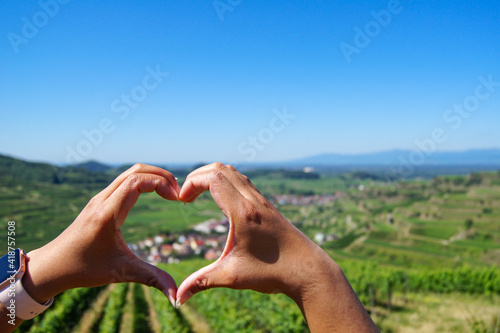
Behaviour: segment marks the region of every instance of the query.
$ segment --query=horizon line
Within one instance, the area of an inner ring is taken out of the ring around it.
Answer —
[[[0,156],[4,156],[33,163],[44,163],[63,167],[94,162],[105,165],[115,166],[132,165],[136,163],[154,164],[163,165],[185,165],[208,164],[216,162],[223,162],[224,164],[245,165],[273,164],[284,163],[296,163],[304,160],[321,156],[333,155],[354,157],[359,156],[381,154],[381,153],[408,152],[418,151],[414,149],[409,149],[393,148],[395,149],[379,150],[370,152],[354,153],[349,153],[327,152],[295,158],[279,160],[253,161],[230,161],[216,160],[209,162],[201,160],[195,161],[160,162],[156,161],[143,162],[139,161],[133,162],[109,162],[91,158],[78,163],[70,164],[60,162],[45,160],[36,160],[19,156],[4,153],[0,152]],[[432,152],[432,154],[441,153],[464,153],[474,151],[489,151],[496,150],[500,151],[500,147],[489,147],[487,148],[472,148],[457,150],[436,150]],[[383,163],[385,165],[391,163]]]

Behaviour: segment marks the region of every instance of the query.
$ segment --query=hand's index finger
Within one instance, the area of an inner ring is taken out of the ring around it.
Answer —
[[[179,199],[184,202],[189,203],[195,201],[197,197],[207,190],[208,192],[210,188],[209,173],[204,173],[196,172],[198,173],[193,173],[188,176],[185,181],[183,185],[179,194]]]
[[[178,195],[177,190],[163,177],[155,174],[133,173],[128,175],[126,179],[121,182],[116,190],[105,200],[108,202],[110,209],[114,211],[116,216],[118,216],[121,224],[125,219],[129,212],[137,201],[141,193],[152,192],[156,191],[159,195],[168,200],[178,200]]]
[[[199,195],[205,191],[210,191],[214,200],[226,217],[230,218],[229,212],[234,212],[238,207],[238,203],[246,198],[240,190],[242,186],[238,183],[242,181],[235,176],[231,170],[220,164],[212,164],[198,169],[189,174],[184,183],[179,196],[180,200],[184,202],[193,202]]]
[[[142,174],[140,173],[154,174],[165,178],[172,187],[178,193],[180,192],[180,188],[175,177],[169,172],[161,168],[149,165],[143,164],[138,163],[121,174],[106,188],[98,195],[102,195],[105,199],[112,195],[112,193],[120,187],[120,186],[131,174],[135,173]]]
[[[247,198],[253,198],[255,189],[250,182],[246,181],[238,171],[231,166],[227,166],[221,163],[214,163],[199,168],[189,174],[182,188],[179,196],[181,201],[188,202],[194,201],[199,195],[205,191],[209,191],[213,194],[214,185],[218,188],[231,184],[234,189],[241,195]]]

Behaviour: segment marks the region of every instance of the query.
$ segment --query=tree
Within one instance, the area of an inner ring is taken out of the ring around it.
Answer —
[[[472,227],[473,223],[473,220],[469,218],[469,220],[468,218],[465,222],[465,226],[466,230],[468,230]]]
[[[465,184],[465,186],[470,187],[468,186],[475,185],[479,185],[481,184],[483,180],[483,176],[480,174],[476,173],[472,173],[468,176],[468,180]]]

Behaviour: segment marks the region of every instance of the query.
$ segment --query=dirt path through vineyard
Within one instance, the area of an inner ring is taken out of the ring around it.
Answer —
[[[212,333],[210,327],[206,321],[205,317],[197,312],[194,308],[187,304],[180,307],[180,311],[185,318],[190,324],[193,333]]]

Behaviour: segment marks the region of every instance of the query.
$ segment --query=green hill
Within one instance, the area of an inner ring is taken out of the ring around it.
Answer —
[[[102,172],[111,169],[97,162],[91,162],[75,166],[60,167],[45,163],[29,162],[7,156],[0,155],[0,186],[6,186],[31,185],[40,183],[49,184],[77,184],[86,186],[91,188],[104,185],[112,181],[115,175]]]
[[[109,166],[99,162],[91,160],[86,162],[74,165],[73,166],[74,168],[79,169],[84,169],[93,172],[104,172],[108,171],[112,169],[113,168]]]
[[[0,155],[0,180],[3,184],[10,183],[10,184],[22,182],[22,183],[29,182],[39,182],[52,183],[57,179],[57,175],[61,172],[61,168],[45,163],[39,163],[27,162],[14,158],[2,155]]]

